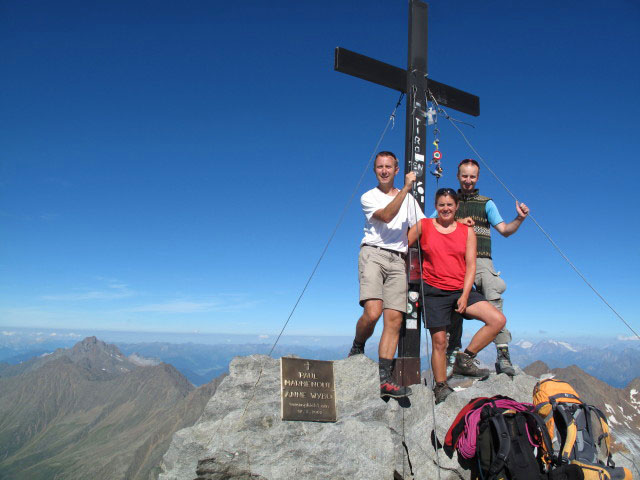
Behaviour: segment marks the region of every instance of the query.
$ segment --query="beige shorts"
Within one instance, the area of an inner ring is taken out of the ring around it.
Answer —
[[[377,299],[383,300],[383,309],[393,309],[405,313],[407,305],[407,276],[405,262],[401,254],[375,248],[364,244],[360,250],[359,259],[360,305],[363,306],[366,300]]]

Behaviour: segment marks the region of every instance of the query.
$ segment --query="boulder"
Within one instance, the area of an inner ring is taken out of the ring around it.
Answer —
[[[432,391],[424,384],[412,386],[413,396],[401,401],[380,399],[377,363],[361,355],[334,362],[337,423],[282,421],[280,417],[280,361],[260,354],[247,357],[237,357],[230,363],[230,372],[220,385],[197,423],[176,433],[162,463],[159,480],[278,479],[414,479],[419,480],[436,479],[440,463],[440,480],[469,479],[469,472],[460,467],[455,454],[451,460],[439,449],[434,448],[434,430],[438,441],[442,442],[448,428],[460,409],[473,397],[503,394],[523,402],[530,402],[532,391],[537,379],[521,372],[512,379],[505,375],[491,375],[487,380],[460,387],[440,405],[434,405]]]

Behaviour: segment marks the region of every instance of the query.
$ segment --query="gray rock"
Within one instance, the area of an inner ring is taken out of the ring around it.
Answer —
[[[502,394],[523,402],[530,402],[533,388],[537,379],[521,372],[512,379],[505,375],[491,375],[486,381],[467,382],[441,404],[434,406],[431,389],[423,385],[412,386],[413,393],[408,402],[384,401],[379,398],[378,364],[361,355],[334,362],[338,422],[334,423],[284,422],[280,419],[280,376],[279,361],[263,355],[255,355],[248,357],[235,357],[230,366],[230,373],[220,385],[196,425],[176,433],[169,449],[164,457],[159,480],[194,480],[242,479],[265,480],[290,479],[394,479],[394,469],[403,479],[437,479],[439,462],[441,480],[469,479],[469,472],[461,468],[455,455],[450,460],[439,448],[437,458],[431,437],[434,429],[440,442],[460,409],[472,398]]]
[[[376,364],[362,355],[334,363],[338,419],[337,423],[283,422],[280,418],[280,380],[279,361],[262,355],[254,355],[249,357],[235,357],[230,366],[230,375],[221,383],[196,426],[175,433],[173,441],[163,460],[161,480],[195,479],[198,460],[205,459],[200,466],[200,478],[212,479],[243,478],[283,479],[298,478],[344,478],[393,479],[394,462],[394,446],[391,432],[386,423],[387,404],[379,398],[379,384]],[[262,373],[259,383],[253,392],[261,368]],[[245,412],[245,406],[252,397],[251,403]]]

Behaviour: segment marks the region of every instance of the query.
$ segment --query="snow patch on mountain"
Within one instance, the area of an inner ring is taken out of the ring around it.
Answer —
[[[533,343],[529,341],[525,340],[521,340],[514,344],[524,349],[530,349],[533,345]]]
[[[550,340],[549,343],[555,345],[563,347],[570,351],[575,352],[579,351],[576,349],[568,343],[566,342],[561,342],[553,340]]]

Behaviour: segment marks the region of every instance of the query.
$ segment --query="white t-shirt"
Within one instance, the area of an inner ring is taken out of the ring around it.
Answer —
[[[368,191],[361,196],[361,204],[365,217],[364,236],[361,243],[385,248],[405,253],[408,247],[407,230],[425,216],[418,203],[411,194],[407,194],[396,216],[388,224],[373,218],[373,214],[378,210],[385,208],[395,197],[385,194],[376,187]]]

